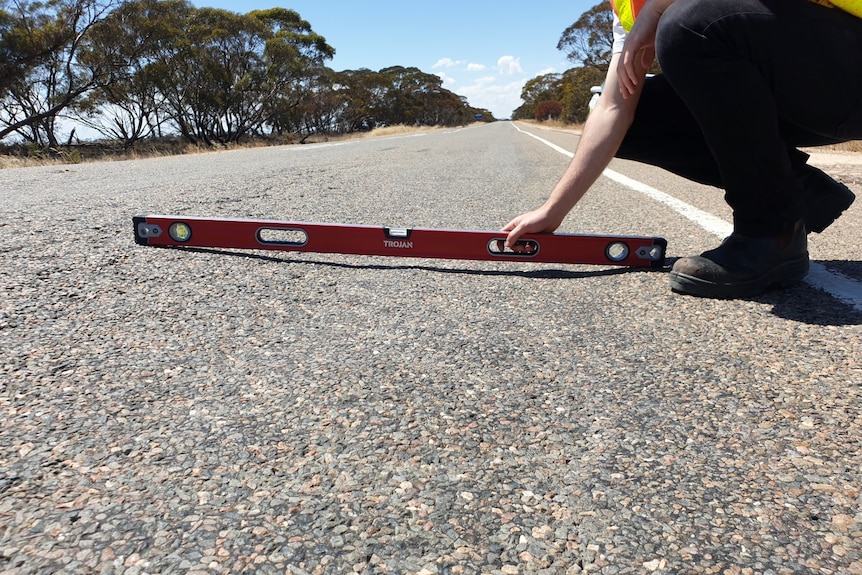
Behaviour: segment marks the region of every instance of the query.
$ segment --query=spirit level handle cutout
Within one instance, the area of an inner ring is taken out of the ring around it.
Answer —
[[[286,228],[262,227],[257,232],[257,238],[260,243],[265,244],[300,247],[308,243],[308,233],[304,230],[300,228]]]
[[[527,258],[532,257],[538,254],[540,247],[539,243],[535,240],[529,239],[523,239],[517,241],[514,248],[508,248],[505,244],[505,238],[494,238],[488,242],[488,251],[492,256],[523,257]]]

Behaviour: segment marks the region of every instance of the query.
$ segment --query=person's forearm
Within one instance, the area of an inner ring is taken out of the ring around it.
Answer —
[[[520,215],[509,222],[502,230],[507,231],[506,247],[514,248],[519,238],[526,233],[552,232],[557,229],[568,213],[596,181],[616,153],[632,122],[642,87],[635,87],[632,95],[625,97],[621,94],[617,73],[619,55],[615,55],[606,79],[604,90],[598,104],[589,117],[572,161],[546,201],[539,208]]]
[[[595,182],[610,162],[619,147],[628,127],[628,123],[623,124],[616,117],[619,111],[612,111],[607,113],[595,113],[586,124],[572,161],[556,185],[546,203],[550,211],[565,215],[575,206]]]
[[[622,99],[616,86],[615,57],[600,100],[587,121],[572,161],[555,187],[545,204],[550,213],[563,217],[571,210],[595,182],[613,158],[632,122],[638,98]]]

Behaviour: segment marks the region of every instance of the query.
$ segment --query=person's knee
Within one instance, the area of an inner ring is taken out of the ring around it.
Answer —
[[[677,0],[664,12],[657,28],[655,48],[658,61],[664,71],[674,68],[678,62],[695,62],[700,57],[714,57],[725,52],[738,52],[744,49],[753,31],[757,30],[759,23],[773,19],[772,3],[759,0],[711,0],[707,2],[700,0]]]
[[[691,55],[691,51],[697,47],[692,44],[704,39],[696,33],[698,20],[702,15],[703,2],[699,2],[688,0],[676,0],[665,12],[659,22],[656,34],[655,46],[657,59],[663,71],[672,70],[680,59]],[[701,6],[699,11],[697,6]]]

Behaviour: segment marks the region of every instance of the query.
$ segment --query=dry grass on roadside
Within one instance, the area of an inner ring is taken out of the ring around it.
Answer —
[[[51,165],[59,165],[98,161],[119,161],[192,154],[213,153],[230,150],[296,144],[293,138],[288,137],[279,139],[255,139],[241,143],[215,147],[199,146],[177,139],[170,138],[156,141],[141,141],[133,148],[124,150],[120,144],[111,142],[88,142],[58,149],[33,151],[22,147],[10,147],[7,153],[0,152],[0,169],[4,169]],[[433,131],[441,128],[435,127],[395,125],[375,129],[371,131],[335,136],[323,135],[306,138],[305,143],[314,143],[340,141],[367,138],[386,137]]]
[[[837,144],[827,146],[823,146],[817,149],[822,151],[826,151],[830,150],[844,152],[862,152],[862,139],[853,141]]]
[[[439,130],[445,128],[434,126],[417,126],[395,125],[378,128],[365,132],[355,132],[350,134],[336,135],[328,135],[312,136],[306,139],[305,143],[336,142],[341,141],[360,139],[398,136]]]
[[[39,161],[31,158],[24,158],[8,155],[0,155],[0,169],[5,169],[25,167],[40,165],[46,165]]]
[[[532,120],[522,120],[541,127],[549,128],[553,128],[570,129],[579,127],[581,125],[564,122],[560,120],[551,119],[539,121],[530,119]]]
[[[0,154],[0,169],[41,166],[78,164],[84,162],[107,161],[118,161],[212,152],[218,149],[192,145],[179,139],[167,138],[156,141],[141,141],[135,148],[127,149],[117,142],[103,141],[94,141],[48,149],[35,148],[23,145],[6,147]],[[222,149],[232,149],[226,146]]]
[[[443,128],[435,126],[415,126],[395,125],[375,129],[368,133],[368,136],[373,137],[384,137],[404,135],[433,131],[443,129]]]

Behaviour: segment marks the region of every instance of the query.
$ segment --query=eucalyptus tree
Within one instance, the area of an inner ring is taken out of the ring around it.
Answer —
[[[13,133],[40,146],[57,146],[60,116],[81,97],[113,80],[113,69],[102,61],[81,61],[78,56],[93,29],[108,15],[118,0],[48,0],[41,2],[11,0],[3,3],[0,15],[0,51],[4,56],[3,79],[0,83],[0,141]]]
[[[279,112],[296,106],[309,96],[308,82],[335,52],[295,11],[279,8],[242,14],[219,9],[203,8],[194,10],[189,14],[181,35],[177,38],[170,51],[160,58],[160,73],[156,77],[173,125],[189,141],[209,144],[235,141],[252,134],[261,134]]]
[[[447,92],[442,86],[442,80],[438,75],[426,73],[414,67],[393,66],[383,69],[379,72],[386,81],[387,90],[383,97],[381,113],[383,113],[386,123],[393,124],[420,125],[428,123],[424,109],[426,105],[433,104],[440,94]]]
[[[577,124],[585,122],[589,112],[589,102],[592,96],[591,87],[600,86],[604,80],[605,72],[596,67],[577,67],[567,70],[562,76],[559,88],[558,99],[562,106],[561,119],[569,123]]]
[[[556,73],[548,73],[533,78],[527,81],[522,89],[520,97],[524,103],[513,113],[513,119],[519,119],[534,118],[538,104],[545,101],[559,100],[562,83],[563,75]]]
[[[92,33],[81,54],[81,60],[101,61],[114,67],[114,81],[95,90],[75,106],[78,121],[95,129],[110,139],[120,140],[127,148],[142,138],[166,136],[165,125],[168,120],[165,94],[158,88],[167,86],[171,61],[180,45],[184,42],[185,26],[194,8],[187,0],[134,0],[125,2],[111,13]],[[181,86],[171,86],[169,93],[183,92]]]
[[[538,107],[547,102],[558,102],[562,107],[560,118],[571,123],[579,123],[586,120],[591,87],[601,84],[611,62],[613,42],[613,12],[609,3],[604,0],[586,11],[572,24],[564,30],[557,44],[557,49],[563,51],[575,66],[564,72],[537,76],[526,83],[521,93],[522,105],[513,113],[513,118],[533,118]]]
[[[557,45],[557,49],[566,53],[567,58],[574,63],[584,67],[592,67],[607,71],[612,56],[613,38],[613,12],[609,2],[605,1],[598,3],[580,16],[578,20],[564,30]]]
[[[339,84],[333,71],[325,67],[325,62],[334,58],[335,49],[329,45],[324,37],[314,32],[309,22],[303,20],[297,12],[282,8],[252,11],[247,15],[265,24],[267,31],[265,47],[262,55],[265,66],[266,94],[258,121],[261,127],[266,126],[274,133],[283,134],[288,130],[301,135],[308,130],[307,114],[324,115],[322,98],[323,94]]]
[[[370,130],[387,123],[386,95],[390,88],[388,80],[384,75],[366,68],[355,70],[345,70],[336,75],[336,88],[340,98],[339,131],[345,133]]]

